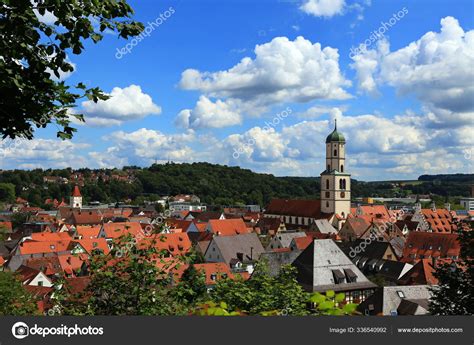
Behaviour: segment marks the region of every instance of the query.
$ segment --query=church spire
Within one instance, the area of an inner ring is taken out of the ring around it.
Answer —
[[[335,123],[335,127],[334,131],[337,131],[337,119],[336,117],[334,121]]]

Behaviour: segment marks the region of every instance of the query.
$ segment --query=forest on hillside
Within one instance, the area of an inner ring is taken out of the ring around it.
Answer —
[[[116,202],[124,201],[139,205],[145,200],[156,200],[160,197],[185,193],[198,195],[203,203],[214,205],[258,204],[264,206],[273,198],[319,198],[319,177],[279,177],[269,174],[254,173],[251,170],[207,163],[191,163],[179,164],[169,163],[167,164],[155,164],[146,168],[133,166],[120,169],[47,169],[0,171],[0,202],[6,203],[11,202],[18,197],[28,200],[32,205],[43,206],[46,199],[68,199],[75,182],[65,184],[44,182],[43,178],[47,176],[60,176],[70,180],[71,175],[81,175],[86,184],[81,189],[85,201]],[[439,196],[468,196],[474,175],[458,174],[457,175],[421,176],[418,183],[368,182],[352,180],[352,198],[367,196],[380,197],[401,197],[413,194],[435,194]],[[110,176],[121,176],[130,177],[128,181],[109,179]]]

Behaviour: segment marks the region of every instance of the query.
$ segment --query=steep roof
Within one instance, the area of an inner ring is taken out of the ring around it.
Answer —
[[[314,240],[296,259],[293,264],[298,270],[297,278],[300,283],[306,290],[323,292],[329,290],[344,291],[375,287],[376,285],[370,282],[363,274],[331,239],[325,239],[321,240]],[[334,282],[336,274],[342,281],[338,283]],[[355,282],[349,282],[349,277],[355,277]]]
[[[75,185],[73,191],[71,195],[73,197],[80,197],[82,196],[79,189],[78,185]]]
[[[264,251],[264,249],[258,237],[255,233],[250,233],[248,234],[244,234],[232,236],[215,236],[212,240],[216,244],[220,251],[222,255],[224,262],[229,264],[231,260],[237,258],[237,253],[243,253],[243,261],[247,261],[254,260],[258,259]],[[208,251],[212,244],[212,241],[211,243],[206,252]]]
[[[457,233],[456,234],[424,232],[418,231],[420,232],[411,232],[408,236],[403,253],[403,261],[408,262],[420,259],[420,256],[442,258],[455,256],[459,256],[461,248]]]
[[[249,233],[249,230],[241,218],[237,219],[231,219],[217,220],[215,219],[209,220],[209,226],[211,230],[215,235],[222,236],[233,236],[235,235]]]
[[[453,232],[457,230],[457,226],[454,224],[452,215],[448,210],[444,209],[422,209],[421,212],[424,218],[429,225],[431,230],[434,232],[443,233],[449,233]]]
[[[270,276],[276,276],[280,273],[281,267],[285,265],[292,264],[295,259],[301,254],[302,250],[292,250],[294,251],[276,252],[268,252],[262,253],[259,260],[262,261],[263,259],[267,263],[269,271]]]
[[[123,236],[130,235],[134,237],[143,232],[142,229],[141,224],[137,222],[119,222],[115,223],[104,223],[101,230],[103,230],[106,238],[111,238],[115,239]]]

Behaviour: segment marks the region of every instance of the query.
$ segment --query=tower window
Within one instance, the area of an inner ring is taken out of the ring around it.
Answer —
[[[329,183],[329,179],[327,179],[326,182],[326,189],[329,189],[330,188]]]
[[[341,165],[340,170],[342,172],[344,172],[344,167],[345,166]]]
[[[328,173],[330,170],[330,165],[328,163],[327,168]]]
[[[330,197],[330,193],[328,190],[325,194],[326,198],[329,198]]]
[[[326,207],[329,208],[329,201],[326,201]]]
[[[339,189],[343,189],[343,184],[344,180],[342,179],[340,180],[339,181]]]
[[[334,156],[337,156],[337,149],[334,149]]]

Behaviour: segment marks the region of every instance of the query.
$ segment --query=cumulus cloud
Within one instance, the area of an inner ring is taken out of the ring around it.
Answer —
[[[101,100],[96,103],[92,101],[86,101],[82,102],[83,112],[88,116],[85,116],[86,123],[95,126],[108,126],[119,125],[126,121],[134,120],[143,118],[148,115],[159,115],[161,112],[161,108],[153,102],[151,96],[143,92],[140,86],[133,84],[125,88],[115,87],[111,91],[109,99],[104,101]]]
[[[253,116],[266,111],[271,105],[294,102],[306,102],[314,100],[333,99],[340,100],[352,97],[345,89],[351,85],[350,81],[345,79],[340,70],[338,61],[339,57],[337,49],[326,47],[322,48],[320,43],[313,43],[301,36],[292,41],[285,37],[276,37],[270,42],[255,47],[255,58],[245,57],[239,63],[227,70],[212,72],[202,72],[195,69],[187,69],[181,74],[180,87],[187,90],[197,90],[203,93],[194,110],[186,109],[180,112],[176,121],[179,125],[188,124],[192,127],[220,127],[234,125],[240,123],[243,117],[247,115]],[[211,98],[218,99],[212,102]]]
[[[11,140],[7,139],[0,142],[0,169],[16,169],[20,168],[24,169],[39,168],[62,168],[70,166],[77,168],[87,166],[87,160],[77,154],[90,146],[88,144],[80,143],[74,143],[57,139],[39,139],[29,140],[19,139]]]
[[[129,164],[149,165],[156,160],[165,161],[169,159],[175,161],[186,161],[191,158],[193,152],[187,144],[195,139],[192,130],[182,134],[167,135],[155,130],[143,128],[132,132],[116,131],[103,138],[107,141],[111,142],[115,145],[111,147],[105,153],[105,157],[100,157],[99,153],[94,153],[96,158],[98,158],[106,165],[111,155],[120,161],[125,161]]]
[[[396,88],[400,95],[413,94],[423,102],[431,114],[432,123],[442,125],[449,124],[453,126],[463,125],[472,120],[474,113],[474,68],[474,30],[466,32],[460,26],[458,20],[452,17],[446,17],[441,20],[441,32],[429,32],[425,34],[418,40],[396,51],[390,52],[388,41],[382,41],[375,49],[366,51],[354,57],[352,67],[356,70],[360,89],[370,93],[377,93],[377,86],[385,84]]]
[[[300,10],[306,13],[318,17],[330,17],[342,14],[345,4],[345,0],[307,0],[300,6]]]
[[[218,99],[214,102],[205,96],[201,96],[193,109],[185,109],[180,112],[177,117],[175,123],[177,126],[185,128],[218,128],[242,124],[242,116],[232,100],[224,101]]]

